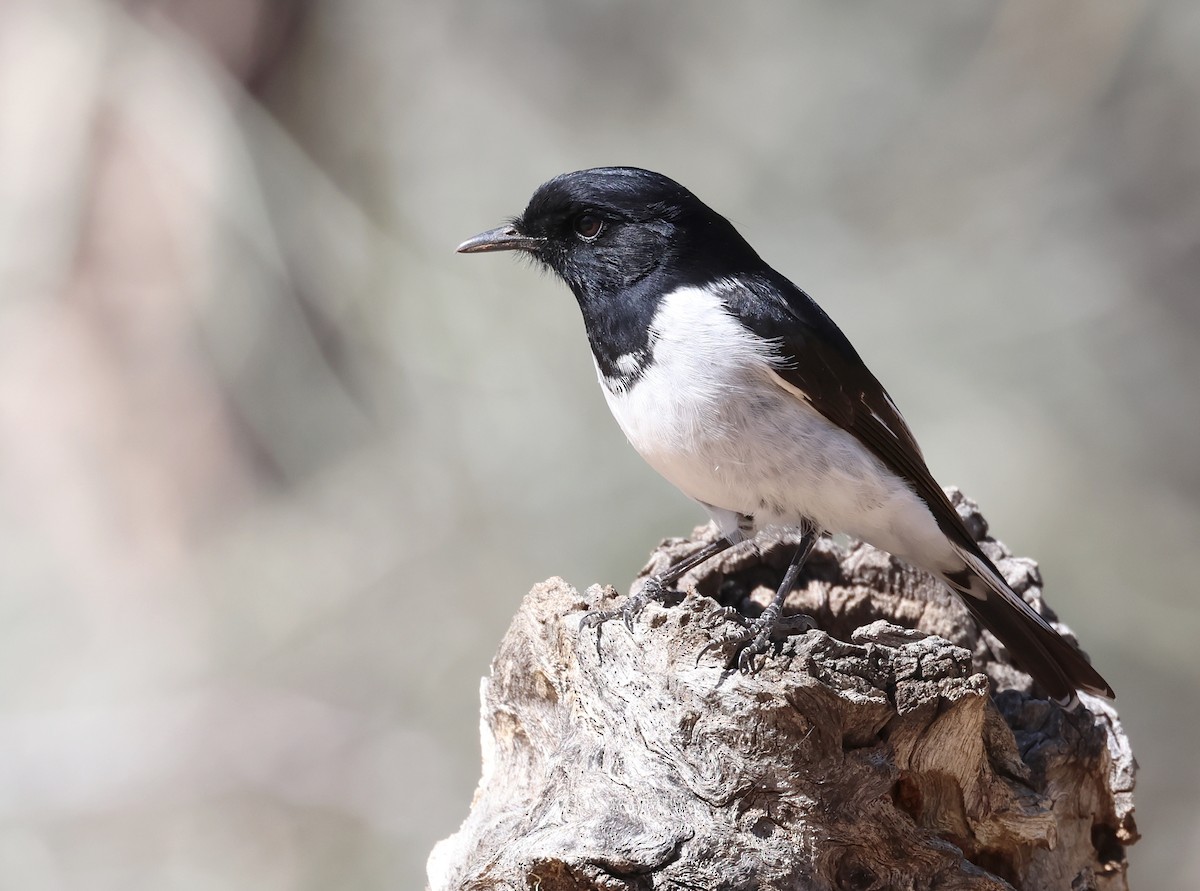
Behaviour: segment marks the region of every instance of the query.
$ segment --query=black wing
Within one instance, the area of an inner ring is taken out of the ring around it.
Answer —
[[[775,342],[783,364],[776,372],[816,410],[867,446],[892,472],[901,477],[928,506],[940,528],[952,542],[978,557],[994,572],[994,567],[981,550],[927,466],[916,440],[888,393],[867,367],[841,330],[805,292],[773,271],[769,274],[743,277],[723,296],[729,309],[757,335]]]
[[[855,436],[926,503],[936,522],[986,589],[947,576],[947,582],[959,590],[968,609],[1007,646],[1017,660],[1060,702],[1069,702],[1076,688],[1111,697],[1112,689],[1074,646],[1064,639],[1009,587],[996,567],[981,549],[928,469],[916,440],[885,389],[867,368],[845,336],[807,294],[773,271],[765,275],[741,278],[723,294],[728,308],[757,335],[774,341],[784,365],[775,372],[817,411]]]

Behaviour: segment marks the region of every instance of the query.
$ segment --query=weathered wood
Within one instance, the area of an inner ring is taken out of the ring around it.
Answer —
[[[820,543],[788,609],[812,614],[821,629],[785,641],[753,677],[727,671],[728,645],[702,650],[725,632],[712,595],[752,612],[767,600],[785,567],[794,542],[781,538],[740,547],[685,578],[682,589],[696,588],[674,607],[649,606],[630,633],[617,621],[604,627],[598,655],[595,632],[577,630],[584,611],[611,604],[616,592],[594,586],[582,596],[559,578],[540,584],[525,598],[482,686],[483,774],[466,822],[429,857],[430,888],[651,889],[1061,889],[1126,890],[1124,848],[1138,838],[1131,811],[1135,763],[1112,704],[1089,697],[1074,713],[1029,695],[1029,682],[941,585],[866,545]],[[990,540],[975,506],[955,492],[954,502],[1017,591],[1043,611],[1038,567]],[[671,540],[656,551],[646,572],[695,549],[713,532],[705,527],[691,540]]]

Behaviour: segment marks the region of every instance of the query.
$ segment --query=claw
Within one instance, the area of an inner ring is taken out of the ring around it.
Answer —
[[[714,612],[714,618],[734,622],[740,628],[710,641],[697,655],[697,665],[702,656],[711,650],[726,645],[731,645],[735,648],[727,665],[728,670],[736,669],[743,675],[756,674],[765,664],[765,655],[771,649],[773,640],[781,636],[801,634],[816,627],[816,622],[808,615],[780,616],[778,610],[771,605],[756,619],[748,619],[730,607]]]
[[[619,611],[611,610],[606,611],[597,610],[586,613],[581,619],[579,629],[580,634],[586,628],[596,628],[596,650],[598,658],[601,656],[601,646],[602,630],[604,623],[615,617]]]
[[[744,675],[752,675],[766,665],[766,653],[771,647],[772,633],[775,629],[764,626],[752,639],[745,643],[737,656],[738,669]],[[759,655],[763,657],[757,666],[755,661]]]
[[[731,606],[723,606],[712,612],[710,620],[707,624],[708,630],[715,630],[725,623],[732,622],[746,627],[751,621]]]
[[[597,626],[607,620],[606,615],[603,611],[593,611],[585,614],[580,620],[579,629],[581,631],[585,628],[589,628]]]
[[[597,632],[596,640],[597,654],[600,655],[600,644],[603,625],[619,616],[630,633],[634,633],[634,621],[651,601],[662,602],[668,593],[663,584],[653,577],[649,577],[637,592],[629,597],[620,607],[610,610],[595,610],[584,615],[580,622],[579,631],[588,628],[595,628]]]
[[[695,665],[698,666],[703,656],[709,651],[716,648],[722,641],[714,639],[709,641],[698,653],[696,657]]]
[[[738,655],[737,660],[738,669],[741,674],[747,676],[754,674],[757,670],[754,662],[755,654],[753,644],[742,650]]]

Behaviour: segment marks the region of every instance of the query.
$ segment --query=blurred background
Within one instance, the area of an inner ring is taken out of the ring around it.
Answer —
[[[564,170],[621,162],[665,171],[730,217],[766,258],[822,301],[891,390],[923,443],[934,473],[978,499],[998,538],[1042,563],[1049,598],[1113,684],[1140,763],[1133,888],[1195,888],[1200,881],[1200,650],[1195,558],[1200,512],[1200,6],[1185,0],[1088,2],[726,3],[193,0],[7,0],[0,8],[0,886],[35,891],[66,889],[382,889],[422,887],[427,852],[465,817],[478,772],[478,683],[523,593],[547,576],[626,587],[659,537],[688,532],[703,516],[635,457],[606,413],[573,300],[563,286],[505,257],[456,257],[454,245],[520,211],[538,183]]]

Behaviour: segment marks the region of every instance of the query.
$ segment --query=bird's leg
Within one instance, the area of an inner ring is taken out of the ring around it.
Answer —
[[[587,613],[580,622],[580,629],[596,627],[597,631],[597,652],[600,646],[601,626],[612,619],[621,617],[629,630],[633,631],[633,621],[651,601],[661,602],[667,597],[672,585],[688,572],[732,546],[736,542],[726,537],[721,537],[662,571],[647,578],[640,589],[629,597],[621,606],[611,610],[597,610]]]
[[[749,619],[729,606],[722,611],[722,617],[739,623],[743,628],[721,640],[712,642],[703,649],[699,655],[714,647],[731,642],[735,648],[729,667],[735,663],[743,675],[755,672],[754,658],[769,650],[773,636],[782,631],[789,635],[802,633],[815,627],[815,621],[808,615],[782,616],[782,607],[788,595],[794,590],[800,574],[819,536],[819,531],[814,523],[806,521],[802,524],[802,539],[771,602],[757,619]]]

